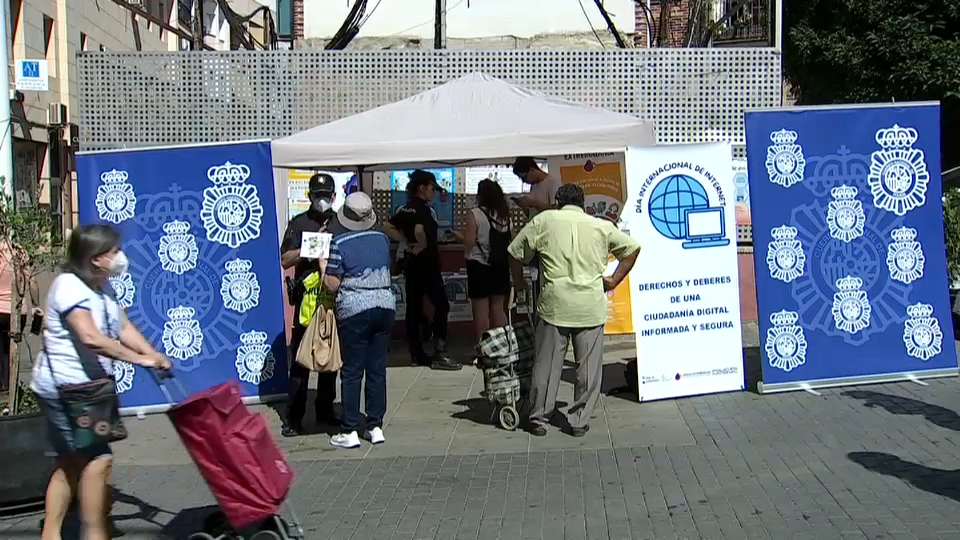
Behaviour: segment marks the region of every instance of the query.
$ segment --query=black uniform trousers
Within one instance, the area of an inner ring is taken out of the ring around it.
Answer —
[[[434,316],[432,322],[434,340],[446,340],[450,307],[439,266],[439,264],[430,264],[430,261],[421,261],[409,260],[404,270],[406,301],[406,313],[405,322],[406,336],[412,358],[415,362],[423,362],[427,360],[423,345],[421,329],[423,308],[423,299],[425,295],[434,306]]]
[[[291,352],[290,356],[291,360],[288,394],[287,409],[285,419],[287,425],[298,427],[302,424],[302,420],[305,415],[310,371],[295,360],[298,349],[307,329],[297,323],[293,326],[290,346]],[[337,371],[327,373],[318,373],[318,384],[316,398],[314,402],[316,417],[320,421],[333,419],[333,406],[336,396]]]

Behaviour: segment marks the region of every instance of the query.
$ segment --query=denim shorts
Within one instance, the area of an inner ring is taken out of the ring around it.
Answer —
[[[69,454],[78,454],[91,459],[113,454],[108,444],[104,443],[85,448],[79,450],[75,448],[70,421],[60,401],[42,398],[38,398],[42,412],[47,421],[49,439],[54,456],[61,456]]]

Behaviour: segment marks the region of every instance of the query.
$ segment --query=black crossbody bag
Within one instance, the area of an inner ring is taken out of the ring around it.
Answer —
[[[95,446],[119,441],[127,438],[128,434],[119,413],[118,401],[114,377],[107,374],[96,355],[91,359],[86,354],[79,354],[81,364],[90,381],[85,383],[58,385],[51,360],[47,351],[44,337],[43,350],[53,382],[57,389],[60,403],[70,423],[75,451]],[[100,296],[102,303],[104,333],[112,339],[118,339],[112,334],[105,295],[101,291]]]

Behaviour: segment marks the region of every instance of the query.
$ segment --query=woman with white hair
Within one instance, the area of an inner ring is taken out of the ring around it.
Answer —
[[[390,240],[383,232],[372,230],[377,218],[369,196],[361,191],[348,195],[336,218],[339,225],[346,231],[336,235],[332,240],[328,259],[319,261],[324,274],[323,284],[326,289],[336,293],[335,310],[342,363],[340,432],[331,438],[331,445],[341,448],[359,448],[361,384],[364,388],[366,422],[364,428],[365,438],[375,445],[385,442],[382,425],[386,409],[386,362],[389,343],[395,320],[396,299],[391,286],[391,267]]]

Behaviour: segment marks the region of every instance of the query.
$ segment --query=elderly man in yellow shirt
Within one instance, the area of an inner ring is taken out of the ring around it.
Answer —
[[[572,184],[564,184],[556,192],[556,209],[539,213],[522,229],[509,246],[508,251],[515,260],[514,277],[518,275],[521,263],[529,262],[535,255],[539,257],[542,287],[536,308],[538,317],[535,332],[536,355],[532,377],[530,431],[534,436],[544,436],[555,407],[568,340],[572,340],[577,369],[574,403],[567,409],[572,436],[584,436],[589,428],[589,423],[600,396],[603,360],[603,328],[607,314],[607,291],[613,290],[628,274],[634,265],[640,250],[638,243],[610,222],[587,215],[584,211],[584,193],[582,187]],[[611,253],[619,260],[618,266],[612,276],[603,277]]]

